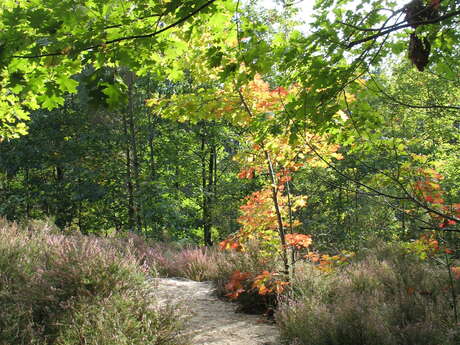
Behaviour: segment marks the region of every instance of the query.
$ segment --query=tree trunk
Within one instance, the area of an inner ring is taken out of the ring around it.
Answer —
[[[26,215],[27,219],[30,219],[31,217],[31,212],[30,204],[31,200],[30,193],[30,186],[29,179],[30,181],[29,172],[29,168],[25,168],[25,182],[27,190],[26,201]]]
[[[278,190],[276,178],[270,156],[268,151],[265,151],[265,155],[267,162],[269,175],[271,180],[272,185],[271,187],[272,193],[272,197],[274,204],[277,218],[278,226],[278,231],[281,243],[282,249],[282,258],[285,272],[288,276],[290,271],[286,246],[285,232],[282,220],[282,217],[279,205],[278,198]]]
[[[288,203],[289,223],[289,232],[292,236],[293,232],[293,220],[292,209],[291,196],[290,185],[289,181],[286,181],[286,188],[288,199]],[[291,247],[289,255],[290,261],[289,265],[290,269],[289,276],[291,280],[294,276],[295,272],[295,265],[296,259],[295,252]]]
[[[133,196],[134,216],[136,228],[139,234],[142,233],[141,211],[140,192],[140,182],[139,178],[140,174],[138,151],[135,122],[134,115],[134,96],[133,87],[134,89],[135,76],[133,72],[129,72],[128,77],[128,112],[129,136],[129,140],[132,157],[132,167],[134,187],[133,190]]]
[[[125,112],[122,115],[124,135],[126,139],[125,153],[126,157],[126,183],[128,203],[128,225],[129,231],[134,232],[135,226],[135,217],[134,198],[132,177],[131,166],[131,156],[130,145],[128,142],[128,126]]]
[[[63,198],[58,198],[61,200],[57,200],[57,205],[55,209],[56,211],[55,218],[55,223],[58,227],[62,229],[66,227],[71,219],[71,215],[67,214],[68,200],[64,199],[68,196],[61,194]],[[56,175],[56,180],[58,188],[63,188],[64,180],[64,170],[62,166],[56,164],[55,171]]]
[[[150,177],[152,181],[154,181],[156,177],[156,171],[155,156],[155,152],[154,137],[155,139],[154,130],[154,126],[151,113],[149,112],[148,111],[149,133],[148,137],[149,157]]]
[[[205,135],[201,135],[201,160],[202,194],[202,213],[203,235],[204,244],[207,246],[212,246],[211,222],[210,207],[210,187],[213,186],[209,183],[212,178],[212,173],[207,174],[207,168],[212,169],[212,162],[213,160],[212,153],[208,163],[207,160],[207,155],[206,148]]]
[[[215,193],[215,170],[216,154],[216,150],[215,145],[211,145],[210,149],[208,171],[209,175],[208,178],[207,195],[206,193],[207,201],[207,209],[208,207],[207,216],[207,222],[206,220],[207,227],[207,231],[204,232],[207,236],[205,242],[207,242],[207,245],[212,245],[212,237],[211,230],[213,222],[212,211],[212,206],[214,201]]]

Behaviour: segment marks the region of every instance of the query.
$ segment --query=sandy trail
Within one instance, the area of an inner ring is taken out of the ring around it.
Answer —
[[[184,312],[189,315],[186,324],[186,334],[192,337],[192,345],[277,345],[278,332],[276,326],[265,321],[260,316],[235,313],[236,305],[219,300],[213,293],[214,290],[210,282],[198,282],[180,278],[160,278],[155,279],[157,295],[161,304],[178,303],[185,307]]]

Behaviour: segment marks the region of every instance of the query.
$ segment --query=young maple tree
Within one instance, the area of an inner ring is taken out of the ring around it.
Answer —
[[[249,148],[236,156],[242,167],[239,177],[252,179],[257,175],[267,175],[266,185],[260,190],[253,193],[245,198],[245,204],[241,206],[241,215],[238,220],[241,225],[240,231],[221,243],[221,247],[243,249],[249,240],[258,240],[262,247],[262,251],[268,254],[279,253],[283,262],[285,276],[292,274],[295,262],[295,251],[308,248],[312,238],[308,235],[294,233],[294,228],[301,226],[301,222],[294,219],[293,213],[299,208],[307,205],[307,195],[292,195],[289,186],[296,171],[306,166],[320,166],[324,163],[316,157],[325,156],[341,159],[341,154],[337,152],[340,146],[327,143],[327,137],[305,132],[301,135],[297,134],[297,140],[291,141],[290,125],[280,130],[277,114],[285,111],[285,105],[291,95],[296,92],[295,86],[288,89],[282,87],[272,88],[258,75],[245,87],[237,90],[239,99],[229,98],[230,102],[221,107],[221,111],[230,112],[234,109],[245,114],[238,117],[245,123],[247,129],[246,140]],[[269,291],[260,286],[265,279],[254,280],[259,282],[259,291]],[[279,291],[283,285],[275,284],[279,286],[272,291]],[[273,127],[279,130],[273,135]]]

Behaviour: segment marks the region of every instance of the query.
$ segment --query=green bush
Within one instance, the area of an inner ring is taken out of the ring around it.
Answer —
[[[309,264],[298,267],[296,277],[293,282],[291,295],[282,299],[276,315],[285,343],[303,345],[452,345],[460,343],[460,333],[454,319],[452,298],[447,268],[428,261],[423,261],[411,254],[399,244],[387,245],[381,244],[376,248],[358,256],[351,264],[328,274],[319,271]],[[460,290],[458,280],[455,287],[458,297]]]
[[[153,294],[153,285],[148,283],[146,274],[140,267],[128,243],[122,252],[106,240],[78,235],[74,236],[64,236],[54,232],[49,226],[20,228],[16,225],[4,222],[0,223],[0,344],[5,345],[38,344],[42,345],[61,344],[84,344],[105,345],[140,344],[171,345],[183,343],[178,335],[179,327],[176,316],[171,310],[157,306]]]

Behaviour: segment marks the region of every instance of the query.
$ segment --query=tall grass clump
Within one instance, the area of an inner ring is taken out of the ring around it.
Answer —
[[[399,244],[381,244],[377,247],[358,255],[352,263],[331,273],[325,273],[308,264],[298,267],[296,276],[292,284],[291,295],[280,302],[277,318],[285,343],[302,345],[460,345],[460,335],[459,326],[454,319],[452,293],[448,271],[445,267],[426,260],[422,260]],[[454,288],[458,297],[460,290],[460,283],[456,280]]]
[[[67,345],[81,344],[96,345],[135,345],[139,344],[174,345],[183,343],[178,335],[179,327],[177,315],[169,308],[158,306],[153,295],[153,286],[147,281],[147,277],[129,247],[121,251],[107,241],[93,237],[60,235],[44,223],[41,227],[33,226],[20,226],[0,221],[0,345],[14,344]]]

